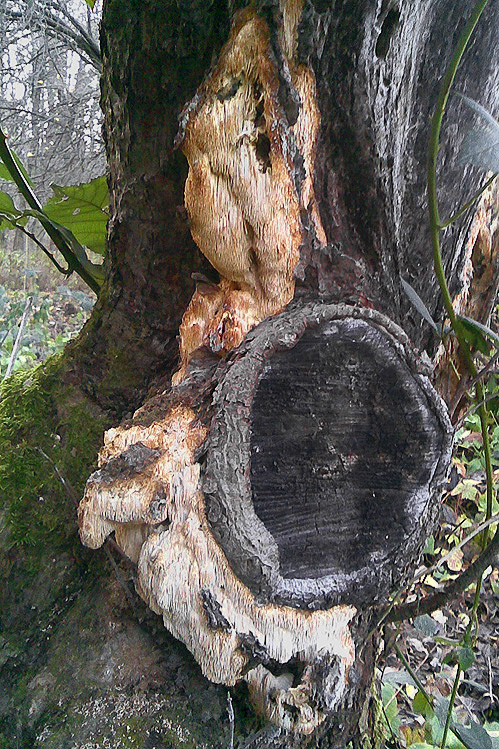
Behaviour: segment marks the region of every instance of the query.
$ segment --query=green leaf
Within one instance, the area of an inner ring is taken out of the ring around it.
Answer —
[[[495,347],[499,349],[499,336],[495,333],[487,326],[463,315],[457,315],[458,320],[460,321],[464,329],[476,335],[486,336],[491,339]],[[486,350],[479,349],[482,353],[489,354],[489,346],[485,341]]]
[[[450,703],[450,700],[441,696],[435,697],[434,708],[434,712],[439,724],[444,727],[446,722]]]
[[[472,666],[475,660],[475,656],[473,650],[469,647],[465,646],[460,648],[458,658],[458,662],[461,667],[463,671],[465,671]]]
[[[458,724],[453,725],[453,729],[463,744],[469,749],[492,749],[493,746],[491,738],[485,729],[479,723],[473,723],[468,727]]]
[[[425,614],[414,619],[414,626],[420,635],[427,637],[433,637],[436,633],[438,629],[438,624],[430,615]]]
[[[69,230],[80,244],[99,254],[104,255],[106,246],[106,229],[108,217],[108,191],[105,177],[99,177],[89,182],[75,186],[64,187],[53,185],[54,195],[44,207],[44,212],[53,221]]]
[[[26,210],[23,215],[28,215],[37,218],[46,229],[46,224],[49,224],[57,231],[64,241],[67,247],[74,255],[90,275],[100,284],[104,281],[104,275],[103,264],[96,264],[90,261],[85,249],[78,241],[71,231],[64,226],[49,218],[43,211],[31,210]]]
[[[484,727],[487,731],[492,741],[493,749],[499,749],[499,722],[485,722]]]
[[[18,212],[15,207],[11,196],[4,192],[0,190],[0,210],[2,213],[13,214],[17,214]]]
[[[412,286],[402,279],[400,280],[404,291],[410,301],[419,313],[431,326],[439,337],[441,337],[441,329],[434,321],[424,303]]]
[[[0,178],[9,181],[13,181],[7,168],[4,163],[0,161]]]
[[[487,356],[490,351],[490,345],[487,341],[482,332],[478,330],[475,326],[461,320],[461,316],[458,316],[461,321],[463,335],[466,341],[471,348],[480,352]]]
[[[422,692],[418,691],[414,698],[413,703],[413,710],[418,713],[422,715],[426,715],[432,712],[432,707]]]
[[[393,685],[404,685],[409,684],[413,686],[417,686],[412,677],[404,670],[397,671],[388,671],[383,674],[383,683],[387,683]]]
[[[93,10],[95,4],[95,0],[85,0],[86,4],[90,7],[91,10]]]
[[[25,224],[27,219],[21,217],[24,215],[16,209],[11,196],[0,190],[0,231],[7,229],[12,229],[16,227],[16,224]]]
[[[426,539],[425,545],[423,550],[423,554],[433,555],[435,552],[435,540],[433,534]]]
[[[396,695],[396,691],[391,684],[384,683],[386,684],[382,684],[382,700],[384,708],[384,713],[387,721],[392,731],[397,735],[400,725],[400,719],[398,715],[398,705]]]

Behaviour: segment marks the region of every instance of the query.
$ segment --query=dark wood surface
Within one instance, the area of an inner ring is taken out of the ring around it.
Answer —
[[[438,493],[446,474],[451,448],[451,428],[440,401],[412,355],[403,336],[387,319],[372,311],[318,304],[291,310],[262,324],[249,338],[222,377],[215,394],[215,413],[210,430],[204,488],[209,522],[235,573],[262,600],[309,608],[322,608],[339,602],[360,603],[377,598],[401,578],[425,537],[438,509]]]

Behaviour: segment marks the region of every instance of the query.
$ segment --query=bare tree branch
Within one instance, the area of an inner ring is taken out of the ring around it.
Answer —
[[[44,5],[34,4],[29,15],[25,12],[18,10],[19,2],[14,7],[6,6],[3,11],[3,16],[7,21],[21,23],[28,29],[45,33],[63,42],[65,46],[80,54],[83,60],[91,65],[100,73],[101,67],[101,58],[99,45],[96,41],[67,10],[56,4],[52,3]],[[57,15],[58,11],[67,21]]]

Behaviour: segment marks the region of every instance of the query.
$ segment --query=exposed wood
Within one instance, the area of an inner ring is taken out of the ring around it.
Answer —
[[[203,344],[214,351],[228,351],[240,343],[249,329],[269,315],[281,311],[294,295],[294,273],[307,228],[310,235],[306,242],[324,246],[326,242],[316,204],[313,185],[315,150],[320,120],[317,104],[314,74],[308,67],[293,62],[302,3],[298,1],[280,3],[284,16],[280,28],[281,46],[272,43],[271,30],[265,18],[249,7],[234,16],[231,33],[214,69],[182,113],[177,141],[190,163],[185,188],[185,203],[194,240],[222,277],[219,287],[204,294],[199,286],[184,316],[180,329],[181,370],[175,378],[180,382],[192,352]]]
[[[117,544],[138,564],[137,589],[154,611],[162,614],[166,627],[192,651],[206,676],[213,681],[231,685],[242,679],[247,680],[254,700],[265,716],[284,728],[307,734],[324,721],[326,713],[334,710],[345,695],[348,673],[354,659],[354,648],[348,625],[355,613],[355,607],[343,605],[316,612],[300,611],[274,604],[262,605],[232,571],[206,520],[200,477],[201,466],[195,456],[206,437],[206,430],[187,403],[196,383],[191,380],[178,394],[167,396],[155,403],[155,411],[163,410],[163,419],[151,421],[146,410],[137,413],[131,426],[108,431],[100,459],[102,466],[89,480],[79,511],[80,533],[83,542],[96,549],[114,529]],[[316,694],[315,671],[328,682],[324,672],[328,667],[334,676],[333,682],[320,695]]]

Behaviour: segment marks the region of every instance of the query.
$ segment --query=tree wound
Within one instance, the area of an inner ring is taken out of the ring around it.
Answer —
[[[426,522],[435,515],[434,492],[443,480],[451,448],[451,430],[441,404],[425,378],[415,373],[401,343],[371,320],[345,317],[317,322],[309,317],[301,333],[283,346],[276,321],[269,321],[261,333],[265,352],[253,340],[251,353],[233,363],[221,387],[219,409],[212,424],[205,483],[208,520],[234,571],[261,601],[274,601],[300,607],[321,608],[340,601],[359,602],[375,599],[400,577],[398,557],[408,549],[418,548],[425,535]]]

